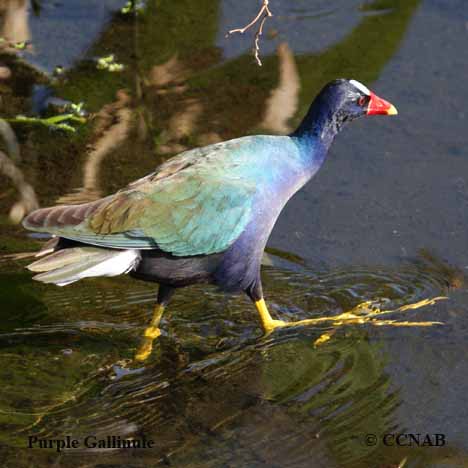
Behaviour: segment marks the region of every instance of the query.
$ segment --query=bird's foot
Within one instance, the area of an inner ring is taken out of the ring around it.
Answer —
[[[143,337],[142,341],[136,352],[135,357],[135,361],[145,361],[149,357],[151,353],[153,348],[153,344],[154,340],[158,338],[161,334],[159,327],[151,326],[147,328],[146,327]]]
[[[151,326],[145,329],[144,337],[149,338],[154,340],[154,339],[158,338],[161,334],[159,327]]]
[[[335,327],[345,325],[357,325],[370,324],[376,326],[401,326],[424,327],[436,325],[442,325],[442,322],[434,321],[423,321],[413,322],[382,318],[382,316],[401,313],[436,304],[439,301],[448,299],[446,297],[440,296],[429,299],[425,299],[414,303],[401,306],[395,309],[385,310],[380,310],[380,301],[367,301],[360,304],[348,311],[332,316],[320,317],[289,322],[285,322],[280,320],[267,320],[263,322],[266,336],[278,328],[290,327],[307,326],[313,325],[318,326],[322,326],[328,324]]]
[[[279,328],[290,326],[290,323],[280,320],[271,319],[263,323],[264,333],[265,331],[265,336],[269,335],[274,331]]]
[[[284,328],[288,328],[302,326],[312,325],[316,324],[322,320],[314,319],[307,319],[296,321],[288,322],[281,320],[277,320],[273,319],[263,324],[264,331],[266,336],[270,335],[273,332],[278,329]]]

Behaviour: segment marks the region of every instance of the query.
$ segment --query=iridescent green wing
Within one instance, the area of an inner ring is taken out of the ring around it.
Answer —
[[[24,222],[25,227],[33,230],[50,232],[59,236],[90,244],[111,248],[159,249],[177,256],[204,255],[224,251],[239,237],[251,219],[253,199],[257,188],[248,178],[239,176],[235,169],[240,163],[235,152],[244,153],[245,144],[228,142],[186,152],[170,160],[158,168],[156,172],[130,185],[125,189],[101,200],[85,205],[48,208],[32,213]]]
[[[95,234],[110,236],[124,233],[131,240],[133,248],[138,248],[140,238],[143,249],[148,239],[152,239],[158,248],[178,256],[188,256],[214,253],[223,251],[236,240],[243,231],[251,218],[252,199],[255,192],[255,187],[237,180],[212,176],[211,174],[192,173],[182,174],[153,183],[150,181],[138,191],[125,192],[118,194],[107,204],[98,209],[90,218],[88,224],[90,230]]]

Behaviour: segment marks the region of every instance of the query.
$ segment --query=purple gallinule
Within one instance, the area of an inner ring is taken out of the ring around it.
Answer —
[[[159,322],[163,311],[175,289],[199,282],[213,283],[227,291],[243,291],[253,300],[266,333],[287,323],[272,319],[264,302],[260,274],[261,258],[271,231],[286,202],[313,177],[322,164],[333,140],[345,123],[365,115],[397,115],[395,107],[377,96],[356,80],[339,79],[327,84],[314,101],[299,127],[290,136],[248,136],[184,152],[167,161],[146,177],[136,181],[114,194],[94,202],[72,206],[57,206],[34,211],[25,218],[23,225],[30,230],[51,233],[56,237],[38,253],[39,259],[27,267],[37,274],[35,280],[63,286],[87,277],[98,276],[114,276],[127,273],[136,278],[160,284],[153,320],[145,335],[153,339],[159,335]]]

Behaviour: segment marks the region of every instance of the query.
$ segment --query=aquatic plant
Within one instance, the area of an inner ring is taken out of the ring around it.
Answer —
[[[132,14],[137,14],[143,10],[145,6],[145,2],[141,1],[134,0],[130,0],[126,2],[126,4],[120,10],[122,14],[129,14],[134,13]]]
[[[115,62],[115,58],[114,53],[110,55],[105,57],[101,57],[97,59],[97,69],[102,70],[107,70],[111,72],[119,72],[123,70],[125,65]]]
[[[13,42],[9,41],[3,37],[0,37],[0,46],[8,47],[13,49],[20,50],[25,50],[31,43],[32,42],[26,40],[26,41]]]
[[[18,115],[14,118],[8,119],[4,119],[11,123],[19,123],[36,124],[45,126],[55,130],[62,130],[74,133],[77,129],[68,122],[77,122],[81,124],[86,123],[86,118],[85,118],[74,113],[67,113],[46,118],[34,117],[30,117],[22,115]]]

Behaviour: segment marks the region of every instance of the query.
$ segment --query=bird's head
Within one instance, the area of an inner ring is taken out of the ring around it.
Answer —
[[[387,101],[379,97],[364,85],[356,80],[338,79],[326,85],[317,98],[322,100],[323,96],[329,104],[329,109],[337,117],[347,120],[352,120],[358,117],[366,115],[395,115],[398,113],[395,107]]]
[[[324,137],[328,135],[333,136],[340,130],[344,123],[351,121],[359,117],[367,115],[395,115],[398,113],[395,107],[387,101],[379,97],[360,82],[352,79],[337,79],[327,84],[318,95],[315,99],[306,117],[296,132],[296,134],[312,133]]]

